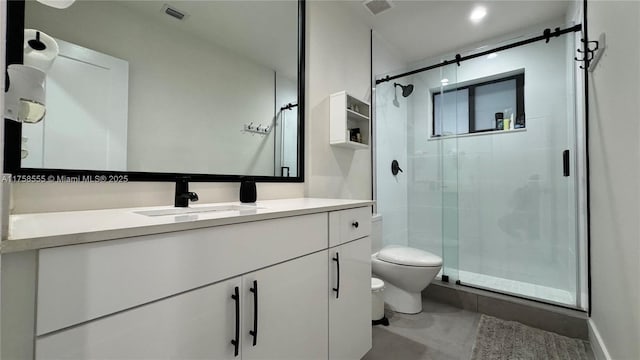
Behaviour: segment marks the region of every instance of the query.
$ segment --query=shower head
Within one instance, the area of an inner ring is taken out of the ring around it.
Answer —
[[[401,87],[402,91],[402,96],[406,98],[407,97],[412,93],[414,88],[413,84],[403,85],[402,85],[398,83],[394,83],[394,86],[397,87]]]

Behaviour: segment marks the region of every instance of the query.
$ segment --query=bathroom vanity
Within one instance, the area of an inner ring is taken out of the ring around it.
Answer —
[[[371,218],[370,201],[318,199],[287,199],[258,202],[255,206],[232,204],[207,204],[179,211],[168,208],[121,209],[17,215],[10,217],[10,237],[2,242],[2,359],[173,358],[214,359],[359,359],[371,348],[370,245]]]

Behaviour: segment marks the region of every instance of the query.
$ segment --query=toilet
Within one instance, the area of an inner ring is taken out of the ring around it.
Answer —
[[[434,254],[422,250],[404,246],[389,245],[381,248],[371,255],[373,275],[385,281],[384,301],[391,310],[402,313],[415,314],[422,312],[421,292],[426,288],[439,272],[442,266],[442,258]],[[381,231],[381,219],[375,217],[371,220],[375,223],[372,229],[372,238],[381,240],[381,233],[377,235],[376,231]],[[375,226],[376,221],[380,222],[379,226]],[[378,250],[374,244],[373,249]]]

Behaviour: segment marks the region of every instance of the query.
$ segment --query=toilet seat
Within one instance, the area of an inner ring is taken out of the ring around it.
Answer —
[[[422,267],[440,267],[442,264],[442,258],[434,254],[418,249],[401,246],[386,246],[378,252],[377,258],[383,261],[399,265]]]

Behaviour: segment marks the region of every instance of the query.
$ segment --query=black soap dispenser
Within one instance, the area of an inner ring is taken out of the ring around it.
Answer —
[[[245,203],[255,203],[257,199],[257,194],[256,185],[255,181],[251,178],[243,178],[241,181],[240,192],[239,196],[240,202]]]

